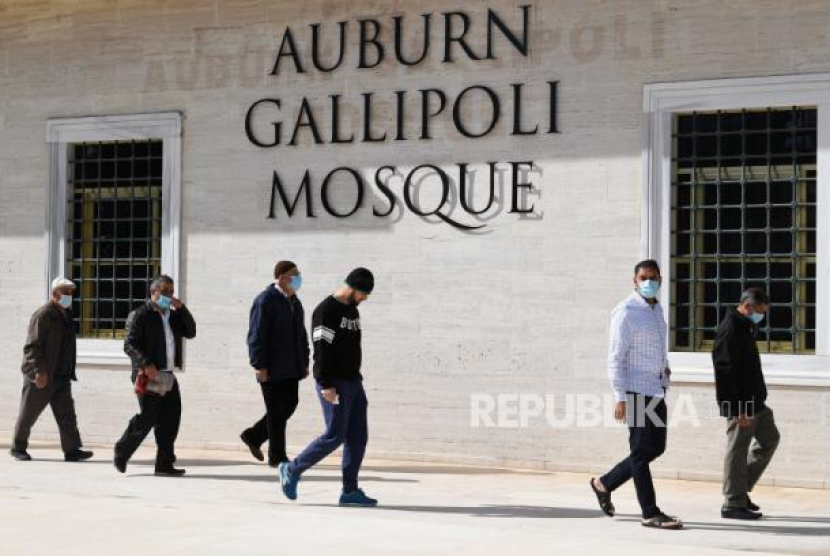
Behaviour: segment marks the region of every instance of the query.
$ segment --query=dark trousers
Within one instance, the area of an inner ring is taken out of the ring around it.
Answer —
[[[256,424],[242,432],[242,437],[248,443],[260,447],[266,440],[269,442],[268,455],[269,464],[289,461],[286,452],[286,427],[288,421],[295,411],[299,402],[299,379],[289,379],[272,382],[260,382],[262,393],[266,408],[266,413]]]
[[[152,429],[154,430],[157,447],[156,467],[165,467],[173,464],[176,459],[174,449],[174,444],[178,434],[181,416],[181,400],[179,386],[176,379],[172,390],[163,396],[148,394],[137,396],[140,408],[140,412],[131,419],[126,430],[115,446],[115,458],[127,462],[132,456]]]
[[[653,398],[637,394],[629,393],[627,404],[627,419],[629,427],[629,435],[630,455],[618,464],[608,473],[600,479],[608,491],[613,491],[631,479],[633,479],[638,500],[641,507],[643,517],[647,519],[654,517],[661,512],[658,508],[649,464],[665,452],[667,431],[666,427],[667,409],[664,399],[655,400],[651,406]],[[649,407],[654,407],[650,414],[644,410]]]
[[[289,471],[294,474],[301,474],[318,463],[342,445],[344,446],[342,464],[343,488],[345,492],[351,492],[358,489],[358,476],[368,440],[368,423],[367,416],[368,402],[361,380],[346,380],[333,382],[339,396],[339,404],[331,404],[323,398],[319,382],[316,387],[326,425],[326,431],[311,443],[289,466]]]
[[[23,386],[19,413],[14,430],[13,449],[26,451],[32,427],[48,404],[51,408],[59,430],[61,445],[63,452],[68,453],[78,449],[82,446],[71,388],[71,383],[68,379],[52,378],[44,389],[37,388],[35,384],[26,379]]]
[[[725,508],[746,508],[748,500],[747,493],[752,491],[770,462],[780,442],[780,435],[774,420],[772,409],[765,408],[756,413],[749,426],[745,428],[739,427],[737,418],[729,418],[727,430],[727,446],[724,464],[724,478],[723,491]]]

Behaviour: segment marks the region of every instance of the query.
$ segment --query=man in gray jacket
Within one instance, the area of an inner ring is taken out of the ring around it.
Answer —
[[[14,431],[13,443],[10,454],[19,461],[28,461],[32,459],[27,450],[31,429],[46,406],[51,406],[60,434],[61,444],[66,461],[82,461],[92,457],[93,452],[83,450],[71,390],[71,381],[77,380],[75,372],[76,358],[76,336],[71,316],[72,296],[76,286],[69,280],[60,276],[53,281],[50,301],[35,312],[30,321],[24,352],[22,371],[25,376],[19,414]]]

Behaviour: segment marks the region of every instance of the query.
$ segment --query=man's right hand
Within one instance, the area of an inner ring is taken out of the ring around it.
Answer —
[[[615,406],[614,415],[615,420],[619,422],[625,422],[626,418],[626,401],[618,401]]]
[[[48,383],[48,376],[44,371],[39,371],[35,374],[34,383],[38,389],[42,389],[46,387]]]
[[[257,369],[256,372],[256,378],[258,382],[267,382],[268,380],[268,369]]]
[[[149,380],[155,380],[157,376],[158,371],[155,365],[151,364],[139,369],[147,376]]]
[[[753,418],[749,417],[745,414],[741,414],[737,417],[738,421],[738,426],[741,428],[747,428],[751,426]]]
[[[322,390],[321,393],[325,400],[333,404],[337,403],[338,399],[338,395],[335,387],[331,387]]]

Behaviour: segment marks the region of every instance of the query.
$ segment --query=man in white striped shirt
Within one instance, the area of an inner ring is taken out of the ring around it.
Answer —
[[[667,353],[667,325],[657,297],[662,279],[658,263],[653,260],[645,260],[636,265],[634,271],[634,292],[614,309],[611,316],[608,367],[609,379],[616,399],[615,418],[619,421],[626,421],[629,429],[630,455],[601,478],[592,478],[590,484],[598,499],[601,509],[610,517],[615,512],[610,493],[633,478],[643,518],[642,526],[669,529],[682,528],[682,521],[663,513],[657,505],[649,464],[665,452],[667,412],[665,397],[669,384],[669,371]]]

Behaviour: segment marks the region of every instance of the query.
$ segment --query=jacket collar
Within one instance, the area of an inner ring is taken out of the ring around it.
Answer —
[[[757,336],[759,327],[753,323],[750,319],[739,312],[734,306],[729,309],[729,313],[733,319],[745,329],[748,333],[754,337]]]
[[[50,300],[46,305],[46,310],[55,316],[60,318],[64,318],[68,313],[62,311]]]
[[[295,295],[288,298],[287,294],[277,287],[273,282],[265,289],[267,297],[291,304],[298,297]]]

